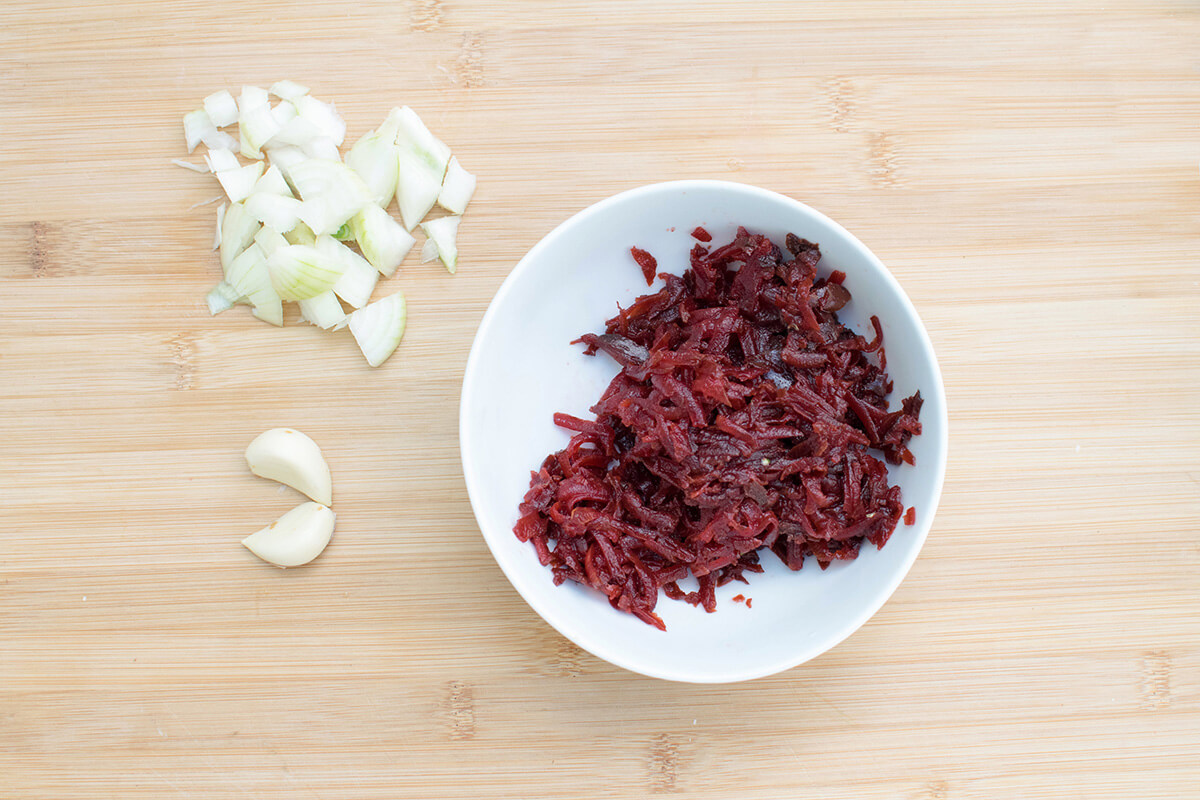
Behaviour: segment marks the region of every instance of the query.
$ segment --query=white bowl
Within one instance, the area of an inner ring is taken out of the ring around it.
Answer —
[[[830,649],[866,622],[892,594],[912,565],[929,531],[942,488],[947,448],[947,415],[943,385],[931,343],[909,299],[881,261],[840,225],[798,201],[763,189],[722,181],[682,181],[644,186],[606,199],[569,218],[533,247],[505,280],[482,319],[467,364],[461,397],[460,446],[467,489],[479,526],[502,571],[533,609],[563,635],[600,658],[646,676],[696,683],[732,682],[766,676],[794,667]],[[864,542],[859,559],[821,570],[811,558],[799,572],[788,570],[772,553],[761,554],[765,573],[749,576],[749,586],[735,582],[719,589],[715,614],[660,595],[657,611],[668,627],[665,633],[612,608],[602,593],[569,582],[555,587],[550,569],[539,564],[531,545],[519,541],[512,532],[532,471],[570,438],[551,421],[557,410],[590,419],[589,410],[619,369],[607,356],[587,357],[572,341],[585,332],[603,332],[607,319],[649,290],[628,249],[637,245],[656,256],[660,271],[684,272],[694,240],[689,233],[702,224],[718,245],[729,241],[740,224],[781,244],[788,231],[820,244],[820,273],[841,269],[853,298],[838,314],[852,329],[870,334],[869,316],[881,318],[890,377],[894,380],[893,405],[919,388],[925,401],[920,418],[924,431],[910,443],[917,465],[891,468],[891,479],[902,487],[904,505],[917,508],[917,524],[899,527],[882,551]],[[753,608],[730,600],[737,593],[752,598]]]

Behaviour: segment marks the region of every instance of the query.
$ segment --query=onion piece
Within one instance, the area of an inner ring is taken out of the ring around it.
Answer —
[[[208,115],[202,108],[190,112],[183,117],[183,125],[188,154],[192,153],[201,142],[205,136],[217,132],[217,128]]]
[[[452,156],[449,161],[446,173],[437,202],[441,206],[454,214],[461,215],[465,210],[476,188],[476,177],[461,167],[456,157]]]
[[[239,114],[243,114],[248,110],[260,106],[269,105],[269,96],[266,90],[256,86],[243,85],[241,94],[236,102],[239,110]]]
[[[284,232],[283,236],[289,244],[302,244],[311,246],[315,246],[317,240],[316,236],[308,226],[301,222],[296,227],[289,231]]]
[[[406,105],[397,112],[393,112],[398,130],[397,136],[398,172],[397,200],[405,227],[412,230],[435,204],[440,193],[444,174],[451,155],[449,147],[432,135],[416,113]]]
[[[378,273],[363,257],[331,236],[325,235],[316,238],[315,248],[321,253],[341,263],[344,268],[343,275],[333,287],[333,291],[354,307],[358,308],[368,303],[378,278]]]
[[[210,149],[232,149],[238,146],[238,142],[228,133],[214,129],[214,130],[202,138],[202,142]]]
[[[216,214],[216,225],[212,250],[218,250],[222,241],[222,227],[227,204],[223,202],[218,208]]]
[[[222,170],[215,175],[232,203],[237,203],[243,201],[253,192],[254,186],[263,173],[263,162],[256,162],[234,169]]]
[[[415,238],[385,210],[378,205],[369,204],[350,220],[351,231],[363,254],[373,267],[386,277],[393,275],[398,267],[415,243]]]
[[[205,162],[211,173],[216,174],[223,171],[238,169],[241,165],[236,155],[229,148],[212,148],[203,157]]]
[[[308,156],[298,147],[287,145],[276,146],[272,144],[266,151],[267,158],[272,166],[278,167],[286,182],[294,192],[295,188],[288,175],[289,168],[302,161],[307,160]]]
[[[299,114],[291,102],[281,101],[271,108],[270,112],[275,121],[281,129]]]
[[[204,166],[179,159],[172,159],[171,163],[177,166],[202,174],[208,174],[209,170]]]
[[[345,302],[356,309],[361,308],[369,303],[371,296],[380,277],[380,273],[365,260],[347,249],[354,258],[346,260],[346,271],[333,287],[333,291]]]
[[[285,196],[268,192],[255,192],[244,200],[244,206],[247,213],[267,226],[278,231],[289,231],[295,227],[299,219],[302,202],[289,194]]]
[[[258,245],[262,251],[265,257],[269,258],[277,249],[288,246],[290,243],[285,237],[276,230],[267,226],[262,226],[255,235],[254,239],[254,243]]]
[[[271,147],[288,145],[300,147],[316,139],[321,138],[323,134],[320,128],[310,120],[301,116],[297,114],[282,125],[280,131],[275,135],[270,143]]]
[[[227,282],[222,280],[206,295],[206,302],[211,315],[216,315],[230,308],[236,304],[249,302],[246,298],[242,296]]]
[[[331,289],[346,270],[344,262],[319,251],[316,247],[305,245],[288,245],[273,252],[266,262],[271,283],[278,295],[283,299],[296,301],[313,297]]]
[[[219,128],[234,124],[238,121],[238,109],[235,99],[229,91],[224,89],[211,94],[204,99],[203,106],[206,113],[215,126]]]
[[[331,290],[307,299],[300,300],[299,305],[302,319],[318,327],[325,329],[333,328],[345,320],[346,315],[335,293]]]
[[[451,155],[451,149],[431,133],[417,114],[410,107],[404,106],[396,115],[397,129],[396,145],[413,153],[426,163],[431,171],[436,173],[439,186]]]
[[[349,317],[349,327],[370,366],[377,367],[386,361],[394,351],[403,337],[406,325],[406,305],[404,296],[400,291],[352,313]]]
[[[346,155],[345,160],[346,165],[360,176],[371,192],[375,203],[384,209],[389,205],[396,191],[398,168],[394,128],[385,123],[379,130],[373,131],[360,138]]]
[[[442,193],[442,179],[450,159],[450,148],[431,133],[413,109],[406,106],[394,113],[398,130],[396,134],[396,161],[397,165],[396,200],[405,227],[412,231],[438,200],[438,194]]]
[[[311,158],[324,159],[334,161],[341,161],[341,157],[338,148],[333,139],[326,136],[319,136],[306,142],[300,146],[302,151]]]
[[[272,287],[266,257],[256,244],[252,244],[233,260],[225,273],[225,279],[236,291],[253,305],[256,317],[277,326],[282,326],[283,322],[281,299]]]
[[[296,163],[287,169],[287,176],[304,202],[299,216],[317,235],[332,233],[371,202],[370,192],[357,174],[340,162],[322,159],[312,159]]]
[[[232,260],[248,247],[261,227],[258,221],[246,212],[242,204],[233,202],[226,210],[222,220],[220,250],[220,260],[223,269],[227,269]]]
[[[288,197],[293,197],[292,191],[278,166],[272,163],[256,183],[253,189],[254,193],[268,193]]]
[[[238,122],[241,147],[241,154],[248,158],[262,158],[261,148],[281,130],[281,126],[273,115],[270,106],[265,103],[240,111]]]
[[[298,117],[306,120],[313,124],[319,131],[320,135],[328,137],[334,141],[335,145],[340,146],[344,141],[346,126],[344,121],[337,112],[335,106],[320,101],[310,95],[305,94],[291,100],[297,109]]]
[[[404,226],[412,231],[433,207],[441,190],[441,175],[433,173],[424,159],[406,149],[397,149],[398,175],[396,198]]]
[[[452,274],[456,272],[457,256],[456,234],[461,218],[460,216],[447,216],[420,224],[428,239],[422,252],[423,260],[433,260],[425,258],[429,249],[429,243],[433,242],[437,257],[441,259],[447,270]]]
[[[283,100],[293,101],[304,95],[309,94],[309,88],[295,82],[288,80],[281,80],[274,83],[269,89],[270,93]]]

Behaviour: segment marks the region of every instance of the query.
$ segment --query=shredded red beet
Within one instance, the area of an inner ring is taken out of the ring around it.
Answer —
[[[914,525],[916,521],[916,511],[914,507],[909,507],[904,515],[904,523],[909,526]]]
[[[715,588],[761,570],[758,551],[767,547],[794,571],[810,556],[824,569],[833,561],[855,559],[864,540],[882,548],[904,513],[899,487],[889,485],[885,462],[867,452],[872,448],[892,463],[914,463],[907,442],[921,431],[919,391],[890,411],[886,399],[890,391],[879,321],[872,316],[873,336],[870,341],[839,323],[837,313],[851,297],[839,280],[817,278],[818,246],[789,233],[785,253],[765,237],[740,228],[732,243],[710,249],[698,243],[691,252],[691,268],[681,277],[664,275],[665,287],[639,299],[608,322],[605,334],[581,336],[589,355],[602,350],[622,367],[586,420],[556,413],[555,424],[576,432],[565,449],[548,456],[532,478],[513,532],[531,545],[558,585],[568,579],[600,590],[616,608],[665,630],[655,610],[660,587],[667,597],[716,610]],[[677,583],[691,574],[699,588],[686,593]]]
[[[641,268],[644,277],[648,286],[652,285],[657,272],[657,261],[651,254],[646,251],[636,247],[631,247],[630,251],[634,259]]]
[[[711,234],[706,229],[701,226],[698,226],[692,231],[691,236],[699,241],[707,243],[707,242],[711,242],[712,238]]]

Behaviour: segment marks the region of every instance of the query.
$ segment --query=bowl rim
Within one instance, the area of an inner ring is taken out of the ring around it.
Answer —
[[[928,332],[906,292],[884,263],[857,237],[833,219],[805,203],[775,191],[740,182],[712,179],[687,179],[646,184],[618,192],[581,209],[554,227],[524,254],[498,287],[479,323],[467,359],[460,388],[459,415],[459,451],[464,480],[473,515],[492,556],[511,585],[541,619],[577,646],[616,666],[644,676],[683,683],[704,684],[734,683],[771,676],[791,669],[817,657],[837,646],[860,628],[882,608],[908,574],[926,542],[941,499],[948,457],[949,422],[943,376]],[[785,657],[752,664],[739,671],[714,674],[684,668],[673,670],[648,667],[628,658],[623,653],[587,641],[586,637],[557,623],[536,594],[526,588],[498,555],[476,502],[474,488],[481,479],[469,459],[468,403],[475,394],[475,377],[483,340],[516,282],[543,251],[575,225],[612,207],[649,193],[697,190],[731,191],[787,205],[800,214],[811,217],[843,234],[875,267],[899,301],[899,308],[914,321],[918,340],[931,367],[934,381],[929,391],[938,402],[927,404],[942,411],[935,425],[927,425],[936,440],[932,501],[924,506],[916,535],[917,542],[902,567],[894,571],[882,592],[834,636],[820,640]]]

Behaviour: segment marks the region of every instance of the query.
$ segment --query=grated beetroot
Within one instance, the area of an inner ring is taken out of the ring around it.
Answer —
[[[644,277],[648,286],[652,285],[657,272],[657,262],[653,255],[642,249],[635,247],[631,247],[630,252],[636,262],[641,268]]]
[[[660,588],[667,597],[716,610],[715,588],[761,570],[759,550],[769,549],[795,571],[811,556],[823,570],[833,561],[855,559],[864,540],[884,547],[905,512],[899,487],[889,485],[886,464],[867,451],[872,448],[892,463],[914,463],[907,442],[921,431],[919,391],[890,411],[886,398],[890,391],[879,319],[872,317],[873,337],[869,341],[838,322],[837,312],[851,299],[840,272],[817,278],[818,246],[789,233],[785,253],[765,237],[739,229],[732,243],[717,247],[693,246],[690,269],[681,277],[666,274],[664,289],[639,298],[607,323],[606,333],[581,336],[590,356],[601,350],[622,366],[587,420],[555,413],[555,424],[576,432],[565,449],[548,456],[532,478],[513,532],[531,545],[558,585],[569,579],[601,591],[616,608],[665,630],[655,610]],[[690,574],[698,580],[697,591],[684,591],[677,583]],[[631,252],[644,270],[653,257],[634,247]]]

